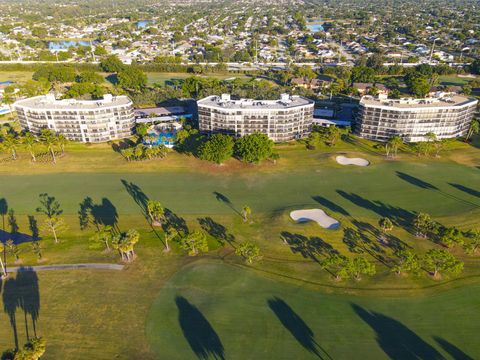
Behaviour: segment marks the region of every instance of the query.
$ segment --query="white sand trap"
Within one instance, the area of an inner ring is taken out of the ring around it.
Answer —
[[[344,156],[337,156],[336,159],[337,163],[341,164],[342,165],[350,165],[363,166],[367,166],[370,164],[368,160],[361,158],[348,158]]]
[[[322,227],[328,229],[337,229],[340,225],[339,221],[327,215],[323,210],[319,209],[308,209],[306,210],[298,210],[290,212],[290,216],[294,221],[299,222],[314,221],[318,223]]]

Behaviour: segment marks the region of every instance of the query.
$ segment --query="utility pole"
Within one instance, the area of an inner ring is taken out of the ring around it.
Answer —
[[[96,60],[93,48],[92,40],[90,40],[91,53],[92,55],[93,61],[95,64]]]
[[[429,63],[431,63],[434,50],[435,44],[438,39],[439,38],[435,38],[433,42],[431,51],[429,59]]]

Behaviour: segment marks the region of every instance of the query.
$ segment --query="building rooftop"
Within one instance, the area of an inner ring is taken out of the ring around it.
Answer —
[[[126,96],[113,96],[109,94],[105,94],[103,99],[97,100],[82,100],[70,99],[56,100],[53,94],[44,95],[28,98],[17,101],[14,105],[14,107],[23,107],[35,109],[69,110],[87,110],[112,107],[132,104],[131,100]]]
[[[403,99],[390,99],[382,97],[365,96],[360,99],[360,104],[365,105],[378,106],[403,109],[417,108],[431,108],[442,107],[463,106],[469,104],[474,104],[478,102],[478,100],[464,96],[453,94],[439,93],[436,97],[420,99],[407,98]]]
[[[299,96],[290,96],[287,94],[282,94],[280,100],[260,100],[246,99],[232,100],[229,94],[224,94],[221,96],[210,96],[198,101],[198,105],[229,109],[286,109],[300,106],[313,105],[315,101]]]

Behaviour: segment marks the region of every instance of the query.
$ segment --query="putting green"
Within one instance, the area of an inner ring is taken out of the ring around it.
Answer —
[[[226,358],[231,359],[303,359],[310,358],[333,359],[355,359],[360,354],[367,359],[393,359],[437,359],[448,358],[461,359],[478,358],[480,354],[480,344],[476,339],[480,314],[477,310],[480,297],[480,285],[451,290],[434,295],[403,298],[383,298],[375,292],[366,297],[360,297],[324,294],[266,279],[256,275],[253,271],[216,262],[198,261],[175,274],[160,292],[147,317],[146,334],[153,350],[160,359]]]

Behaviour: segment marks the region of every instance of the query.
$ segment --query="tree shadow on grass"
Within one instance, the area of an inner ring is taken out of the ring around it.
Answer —
[[[2,230],[5,230],[6,226],[5,217],[7,215],[8,211],[8,203],[6,199],[4,198],[0,198],[0,215],[2,219]]]
[[[304,258],[308,258],[316,262],[320,262],[317,258],[315,253],[311,247],[309,243],[309,237],[299,234],[293,234],[284,230],[281,234],[281,237],[284,242],[290,246],[292,253],[297,254],[297,253],[301,254]]]
[[[353,253],[366,253],[368,254],[378,261],[389,267],[392,261],[391,259],[387,257],[384,249],[379,245],[378,241],[374,241],[367,236],[367,232],[348,227],[344,229],[344,233],[343,240],[344,244],[348,247],[349,251]]]
[[[112,143],[112,145],[111,146],[114,152],[121,153],[121,151],[125,149],[134,147],[136,144],[135,142],[130,139],[126,138],[121,140],[117,143]]]
[[[472,360],[474,359],[465,353],[460,349],[454,345],[442,338],[435,336],[433,338],[442,348],[445,351],[451,355],[453,359],[458,360]]]
[[[358,230],[362,235],[369,234],[376,239],[385,239],[381,244],[382,246],[390,248],[395,251],[404,249],[410,246],[406,243],[392,234],[384,233],[380,230],[374,226],[369,223],[364,222],[356,220],[353,220],[352,223]]]
[[[179,313],[178,320],[184,336],[196,356],[200,359],[207,359],[212,358],[221,360],[225,359],[225,351],[222,343],[218,335],[209,322],[196,306],[192,305],[188,300],[181,296],[177,296],[175,300]]]
[[[160,235],[154,227],[150,221],[150,217],[148,213],[148,204],[149,198],[141,188],[133,182],[129,182],[125,179],[121,179],[121,182],[125,188],[127,192],[132,198],[141,210],[142,214],[145,218],[150,226],[153,232],[163,245],[165,245],[164,239]],[[167,209],[164,209],[166,219],[170,213],[171,215],[171,211]]]
[[[415,216],[414,213],[404,209],[386,204],[380,201],[373,201],[366,199],[359,195],[352,193],[348,193],[344,191],[340,190],[336,190],[337,193],[354,204],[358,206],[374,212],[379,215],[383,217],[387,217],[392,220],[392,222],[398,226],[400,226],[407,230],[411,230],[411,222]]]
[[[268,300],[267,303],[270,308],[274,313],[282,324],[298,342],[303,347],[308,351],[314,354],[321,359],[332,359],[330,355],[325,350],[319,346],[314,337],[314,333],[310,327],[305,322],[284,300],[277,297],[275,297]]]
[[[443,196],[453,200],[467,204],[472,206],[479,207],[480,205],[476,204],[440,190],[440,189],[433,185],[420,179],[407,174],[402,172],[397,172],[397,176],[403,180],[411,184],[423,189],[430,190],[434,191]],[[475,194],[475,190],[468,188],[462,186],[457,184],[450,184],[458,189],[466,192],[473,196],[479,196]]]
[[[234,205],[228,197],[220,192],[214,191],[213,194],[215,196],[216,200],[226,205],[233,211],[237,214],[237,215],[242,216],[240,212],[236,209]]]
[[[419,359],[424,360],[439,360],[444,358],[434,347],[429,344],[407,327],[398,321],[385,315],[375,312],[367,310],[356,304],[351,305],[357,315],[375,331],[376,335],[376,339],[379,345],[388,357],[395,360],[406,360],[410,359],[415,360]]]
[[[470,195],[480,198],[480,191],[470,188],[460,184],[454,183],[449,183],[449,185]]]
[[[420,179],[405,173],[397,171],[396,173],[399,178],[411,184],[423,189],[435,190],[439,190],[438,188],[430,183],[424,181]]]
[[[147,219],[148,217],[147,205],[149,199],[147,195],[144,193],[140,187],[132,182],[128,182],[127,180],[122,179],[121,181],[127,192],[133,199],[138,206],[140,207],[142,212]]]
[[[5,244],[8,240],[12,240],[14,244],[19,244],[29,242],[36,240],[35,236],[28,235],[20,232],[19,229],[20,229],[13,209],[8,210],[8,216],[7,220],[9,229],[9,231],[4,229],[0,229],[0,242]],[[38,228],[36,235],[38,238]]]
[[[33,336],[37,336],[37,325],[40,309],[40,294],[37,274],[32,268],[26,267],[21,267],[17,273],[16,278],[8,278],[5,282],[2,296],[4,312],[8,315],[14,338],[15,348],[18,348],[19,343],[17,327],[18,324],[17,309],[23,311],[24,324],[27,341]],[[31,321],[32,327],[28,326]]]
[[[189,229],[186,222],[184,218],[181,217],[168,208],[164,208],[164,218],[165,220],[163,226],[164,230],[166,231],[169,226],[174,228],[177,232],[181,234],[185,234],[189,233]]]
[[[235,237],[229,233],[226,227],[219,223],[215,221],[210,217],[205,217],[203,218],[199,218],[197,219],[199,223],[203,230],[223,244],[227,242],[231,245],[235,241]]]
[[[323,256],[328,257],[339,253],[333,246],[326,242],[318,236],[310,238],[301,234],[291,233],[287,231],[283,231],[280,235],[283,241],[290,246],[292,253],[297,254],[297,253],[301,254],[304,258],[308,258],[318,263],[320,262],[317,256]]]
[[[118,79],[117,74],[109,74],[105,79],[110,83],[113,85],[117,85],[118,83]]]
[[[90,197],[86,197],[80,204],[80,208],[78,213],[80,226],[82,230],[86,228],[90,225],[94,225],[98,228],[101,226],[110,226],[113,230],[118,231],[118,213],[116,208],[110,200],[106,198],[102,198],[101,203],[96,205]]]
[[[118,230],[118,213],[115,207],[110,200],[106,198],[102,198],[101,204],[95,204],[92,208],[92,215],[94,219],[94,222],[105,226],[110,226],[113,228]]]
[[[38,222],[36,219],[33,215],[29,215],[28,218],[29,224],[29,228],[31,232],[32,236],[33,241],[40,240],[39,233]]]
[[[30,235],[18,232],[14,233],[6,231],[0,230],[0,242],[5,243],[9,240],[13,240],[14,244],[20,244],[33,241],[36,240]]]
[[[345,209],[329,200],[321,196],[312,196],[312,199],[316,201],[320,204],[328,209],[333,212],[336,212],[345,216],[350,216],[349,212],[345,210]]]

